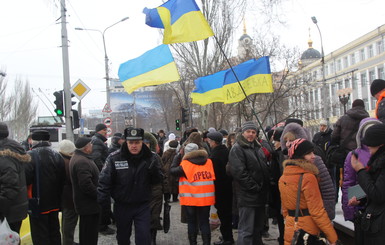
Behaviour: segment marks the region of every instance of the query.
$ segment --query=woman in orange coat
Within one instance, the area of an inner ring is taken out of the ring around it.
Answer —
[[[314,152],[314,148],[311,142],[300,138],[292,142],[289,151],[289,159],[283,162],[284,168],[283,174],[279,181],[279,187],[282,203],[282,209],[285,220],[285,230],[284,235],[285,245],[289,245],[293,237],[294,229],[303,229],[310,234],[315,235],[319,235],[321,231],[325,234],[331,245],[335,244],[338,238],[333,226],[324,208],[322,199],[319,188],[317,179],[318,169],[313,163],[315,157]],[[298,221],[296,228],[294,226],[294,219],[296,206],[298,185],[301,174],[303,174],[303,178],[301,187],[300,206]]]

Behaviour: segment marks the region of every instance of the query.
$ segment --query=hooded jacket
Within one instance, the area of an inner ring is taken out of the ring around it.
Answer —
[[[238,207],[261,207],[268,203],[268,195],[270,179],[269,168],[267,164],[265,156],[260,144],[257,141],[249,142],[240,134],[238,134],[236,142],[230,151],[229,158],[230,172],[234,181],[237,194]]]
[[[156,153],[153,153],[143,142],[141,151],[138,155],[133,155],[129,152],[126,141],[122,145],[121,149],[110,154],[106,161],[106,163],[101,172],[99,177],[98,192],[98,201],[102,206],[109,203],[109,198],[112,197],[116,203],[125,204],[140,204],[149,202],[151,199],[151,185],[160,183],[163,177],[160,170],[160,164]]]
[[[360,121],[365,118],[369,117],[369,115],[365,108],[360,106],[356,106],[348,110],[345,115],[338,119],[338,120],[334,126],[334,131],[333,129],[331,144],[334,145],[340,145],[345,148],[351,150],[357,148],[356,137],[356,132],[352,134],[352,135],[344,145],[341,145],[348,137],[353,131],[358,131]]]
[[[322,159],[318,154],[321,154],[317,150],[318,147],[315,147],[315,152],[316,156],[314,164],[318,169],[319,173],[318,178],[319,176],[319,189],[320,189],[324,206],[331,220],[335,219],[335,211],[336,195],[334,186],[330,175]],[[282,134],[281,139],[281,146],[282,150],[287,149],[286,144],[286,140],[285,136],[288,132],[293,138],[289,140],[299,139],[297,138],[303,138],[310,141],[310,137],[307,130],[296,123],[291,123],[286,125]]]
[[[313,140],[312,142],[322,149],[325,154],[327,149],[327,148],[330,144],[331,140],[331,135],[333,131],[330,127],[328,127],[325,132],[318,132],[314,135]]]
[[[20,221],[27,217],[28,204],[27,197],[27,189],[25,175],[25,165],[29,164],[31,159],[19,143],[10,139],[6,138],[0,140],[0,214],[6,217],[8,222],[12,223]]]
[[[358,184],[357,175],[355,171],[351,165],[351,158],[352,152],[349,152],[346,158],[344,165],[344,170],[343,183],[341,188],[342,192],[342,208],[345,220],[354,221],[354,214],[356,210],[364,208],[359,206],[348,206],[348,188],[357,184]],[[357,144],[357,148],[355,150],[359,157],[359,161],[366,167],[368,162],[370,158],[370,154],[369,150],[367,146],[362,144],[361,141],[363,138],[364,134],[363,130],[365,126],[372,124],[372,125],[382,123],[378,120],[373,118],[364,118],[360,123],[360,127],[357,133],[356,140]]]
[[[306,216],[302,216],[298,218],[297,229],[302,229],[313,235],[318,235],[321,231],[325,233],[328,240],[333,243],[337,241],[337,235],[323,205],[322,198],[318,184],[317,178],[318,170],[314,164],[302,159],[290,159],[285,161],[284,162],[284,171],[282,176],[279,181],[279,188],[281,195],[283,215],[285,219],[285,229],[284,236],[285,244],[289,245],[293,237],[294,231],[294,217],[289,215],[288,210],[295,210],[296,206],[298,185],[300,176],[303,174],[303,178],[301,187],[300,204],[300,209],[308,209],[310,215]]]

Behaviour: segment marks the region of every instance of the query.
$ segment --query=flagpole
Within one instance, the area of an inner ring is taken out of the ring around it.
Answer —
[[[271,144],[263,127],[254,109],[254,107],[248,97],[242,85],[239,80],[239,79],[232,66],[224,51],[219,43],[219,42],[216,36],[214,35],[215,40],[220,50],[228,64],[238,83],[243,93],[251,108],[253,114],[257,120],[258,123],[267,141],[272,148],[273,151],[274,149],[274,148]]]

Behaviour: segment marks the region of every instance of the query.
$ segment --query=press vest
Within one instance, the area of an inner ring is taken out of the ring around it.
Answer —
[[[179,190],[180,204],[188,206],[212,206],[215,202],[215,189],[214,185],[215,175],[212,163],[209,158],[204,165],[197,165],[192,163],[187,160],[180,162],[186,176],[180,177],[179,180]]]

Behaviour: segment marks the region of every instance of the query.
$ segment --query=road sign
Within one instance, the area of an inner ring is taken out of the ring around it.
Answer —
[[[112,129],[109,127],[107,127],[107,136],[111,136],[112,132]]]
[[[106,126],[110,126],[112,122],[111,118],[109,117],[108,117],[104,119],[104,123]]]
[[[79,80],[71,87],[71,92],[78,98],[76,99],[82,100],[87,93],[91,90],[81,79],[77,79]]]
[[[111,113],[112,111],[112,110],[109,105],[110,104],[106,103],[102,111],[104,113]]]

